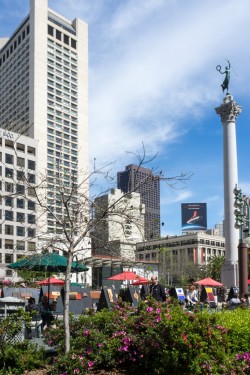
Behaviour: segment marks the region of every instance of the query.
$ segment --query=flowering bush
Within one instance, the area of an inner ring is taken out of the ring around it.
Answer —
[[[246,310],[218,313],[201,312],[197,310],[192,312],[184,311],[180,305],[172,300],[165,304],[158,303],[154,299],[147,302],[142,302],[137,309],[123,303],[116,304],[111,311],[105,309],[95,314],[85,315],[76,318],[71,316],[70,320],[71,338],[71,351],[65,356],[63,352],[63,341],[64,337],[62,323],[58,320],[56,328],[50,328],[46,333],[46,340],[49,345],[56,346],[58,355],[54,359],[54,368],[52,373],[56,375],[89,374],[94,370],[115,368],[125,370],[129,373],[160,374],[172,373],[177,374],[249,374],[249,357],[247,353],[250,349],[250,311]],[[241,328],[244,327],[244,336]],[[242,324],[236,323],[238,319]]]
[[[27,341],[19,342],[21,335],[22,337],[23,326],[29,322],[31,318],[29,314],[25,313],[21,308],[14,313],[4,318],[0,319],[0,374],[23,374],[24,369],[25,370],[36,368],[43,365],[45,356],[45,352],[44,350],[33,345]]]

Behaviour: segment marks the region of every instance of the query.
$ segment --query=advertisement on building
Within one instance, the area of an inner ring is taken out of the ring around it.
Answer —
[[[181,205],[182,223],[182,232],[188,232],[193,231],[206,230],[207,228],[207,210],[206,203],[182,203]]]

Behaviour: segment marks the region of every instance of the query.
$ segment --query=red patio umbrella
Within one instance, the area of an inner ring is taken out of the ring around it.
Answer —
[[[141,276],[139,276],[139,279],[133,282],[132,285],[136,285],[149,284],[150,282],[149,280]]]
[[[38,285],[63,285],[66,283],[62,280],[54,277],[50,277],[46,279],[41,281],[37,282]]]
[[[207,286],[211,286],[218,287],[216,286],[220,287],[224,285],[223,284],[214,280],[211,278],[204,278],[206,279],[199,280],[193,283],[196,284]]]
[[[130,285],[137,285],[148,284],[151,282],[149,280],[145,281],[143,280],[139,280],[134,282]]]
[[[50,298],[50,286],[53,285],[63,285],[66,283],[63,280],[56,278],[52,276],[50,277],[49,277],[44,280],[37,282],[37,284],[43,286],[47,285],[48,287],[48,298]],[[41,289],[39,299],[40,302],[41,297],[43,294],[42,287]]]
[[[248,281],[248,285],[250,285],[250,278]]]
[[[126,271],[121,273],[108,278],[106,279],[109,280],[118,280],[122,281],[131,280],[138,280],[139,276],[137,275],[133,272],[129,271]]]

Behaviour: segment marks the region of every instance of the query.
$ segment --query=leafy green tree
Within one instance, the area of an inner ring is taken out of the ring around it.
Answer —
[[[208,276],[218,281],[221,281],[221,272],[223,264],[224,264],[225,258],[224,256],[213,256],[209,261],[207,267],[208,272]]]

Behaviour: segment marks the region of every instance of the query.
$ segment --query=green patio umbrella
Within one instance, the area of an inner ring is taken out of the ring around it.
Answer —
[[[55,272],[53,273],[60,272],[65,272],[67,267],[67,258],[56,253],[52,253],[46,252],[48,253],[39,253],[16,262],[9,264],[7,267],[14,270],[25,270],[40,271]],[[72,262],[71,272],[83,272],[88,270],[89,268],[82,264],[77,261]]]
[[[83,287],[84,287],[84,284],[76,282],[72,282],[71,281],[70,286]]]
[[[9,264],[7,267],[14,270],[46,271],[49,273],[65,272],[67,267],[67,258],[58,254],[59,253],[52,253],[49,252],[45,253],[39,253],[16,262]],[[72,263],[71,272],[81,272],[88,271],[89,268],[84,265],[74,261]],[[50,294],[50,282],[48,285],[48,297]]]

